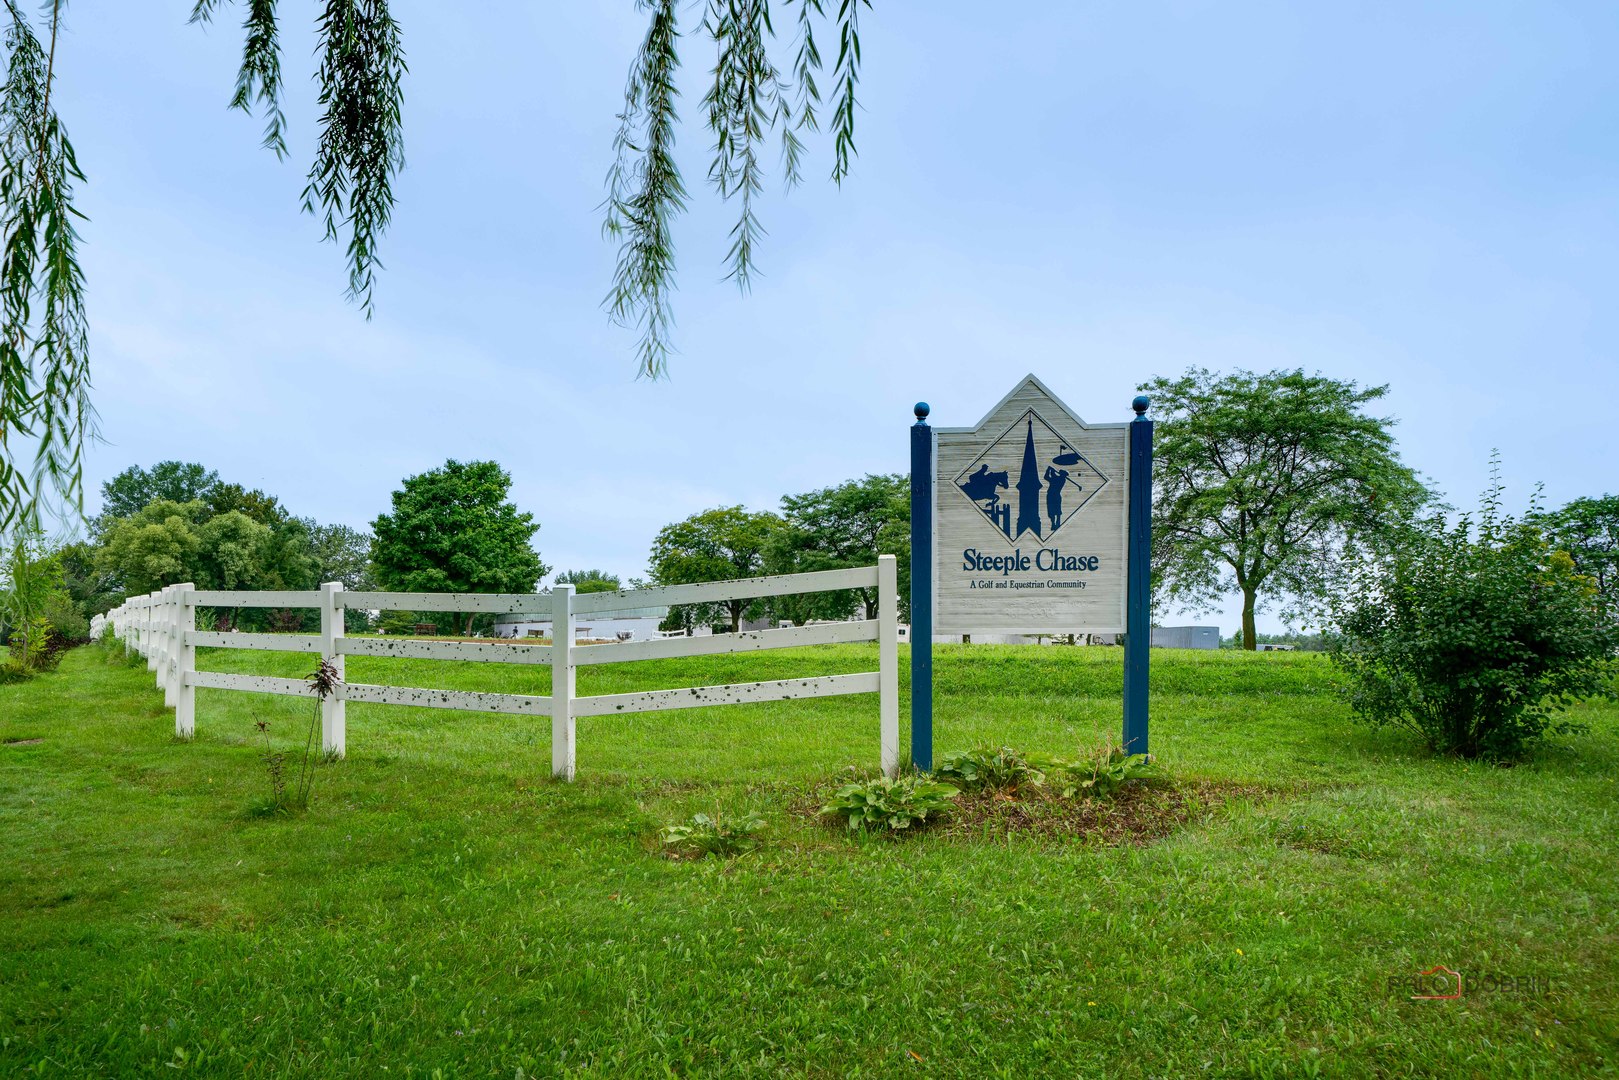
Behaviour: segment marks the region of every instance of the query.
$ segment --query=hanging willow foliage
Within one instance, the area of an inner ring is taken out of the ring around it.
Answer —
[[[55,54],[66,0],[46,0],[32,21],[14,0],[3,0],[7,79],[0,89],[0,213],[5,227],[0,265],[0,531],[38,521],[42,497],[55,496],[82,508],[82,447],[94,435],[82,274],[77,258],[73,183],[85,180],[51,100]],[[770,58],[776,38],[771,0],[705,0],[698,29],[718,50],[703,108],[715,142],[708,179],[723,199],[739,206],[727,258],[729,278],[747,292],[756,273],[755,246],[764,234],[755,205],[765,179],[760,150],[769,134],[779,135],[784,187],[802,181],[803,133],[818,131],[822,96],[816,78],[826,70],[816,35],[835,31],[839,45],[830,70],[835,183],[841,184],[851,169],[860,62],[859,13],[871,0],[776,0],[776,6],[793,14],[794,42],[785,69]],[[379,243],[394,209],[393,181],[402,167],[402,84],[407,71],[399,28],[386,0],[317,0],[319,138],[302,196],[303,209],[321,221],[326,239],[346,242],[347,294],[370,318],[374,308]],[[689,198],[673,154],[678,116],[679,0],[635,0],[651,21],[630,69],[608,183],[604,231],[620,245],[606,308],[616,322],[639,329],[638,371],[654,379],[665,374],[670,353],[675,265],[672,225]],[[243,54],[229,107],[264,116],[263,145],[281,159],[288,153],[278,0],[194,0],[190,21],[205,24],[232,2],[245,8]]]
[[[815,33],[834,25],[839,45],[832,71],[833,181],[841,185],[851,170],[861,55],[858,16],[871,0],[839,0],[829,16],[830,0],[782,0],[786,9],[796,9],[791,86],[769,55],[776,36],[769,0],[707,0],[699,30],[717,45],[712,83],[703,100],[707,125],[715,139],[708,179],[724,200],[738,202],[738,219],[731,231],[728,277],[746,292],[756,271],[753,249],[763,233],[754,202],[764,183],[758,150],[771,130],[779,133],[784,186],[790,188],[802,180],[803,131],[818,131],[817,107],[823,102],[815,76],[825,69]],[[614,280],[604,305],[616,322],[639,329],[638,368],[642,375],[655,378],[666,373],[671,344],[675,263],[671,223],[687,206],[687,192],[673,153],[678,114],[675,75],[679,65],[677,0],[636,0],[650,15],[649,28],[630,70],[607,185],[603,231],[620,245]]]
[[[6,81],[0,89],[0,205],[4,234],[0,268],[0,522],[0,530],[36,526],[40,492],[47,488],[76,503],[82,500],[82,446],[96,428],[91,402],[83,276],[77,259],[73,183],[84,179],[67,135],[51,103],[51,90],[62,0],[48,4],[49,40],[45,45],[15,0],[5,0]]]

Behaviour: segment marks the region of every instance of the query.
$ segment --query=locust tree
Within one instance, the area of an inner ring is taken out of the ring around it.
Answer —
[[[871,0],[636,0],[647,27],[630,61],[612,154],[604,206],[604,232],[618,247],[617,263],[603,303],[613,321],[638,331],[637,371],[652,378],[664,375],[670,351],[676,269],[674,225],[691,198],[673,149],[681,125],[676,74],[696,42],[706,42],[711,77],[699,111],[712,143],[706,181],[735,211],[727,274],[745,293],[756,271],[755,252],[764,232],[758,208],[773,142],[782,186],[790,188],[803,180],[807,142],[825,126],[832,140],[831,180],[841,185],[855,158],[856,93],[862,62],[860,19]],[[82,450],[94,433],[85,279],[77,255],[76,187],[86,181],[56,103],[57,49],[67,43],[66,0],[0,0],[7,74],[0,88],[0,373],[0,530],[19,520],[37,520],[45,498],[83,506]],[[227,104],[263,120],[262,145],[280,161],[289,153],[281,31],[285,20],[314,16],[318,138],[296,201],[316,220],[318,233],[344,252],[347,296],[370,318],[374,309],[381,243],[395,212],[394,182],[404,163],[405,34],[389,0],[193,0],[189,21],[204,25],[230,11],[242,16],[241,61]]]
[[[1159,377],[1139,387],[1152,398],[1156,425],[1152,563],[1157,600],[1206,609],[1234,590],[1241,594],[1243,648],[1256,648],[1255,613],[1268,602],[1285,602],[1296,616],[1321,598],[1333,579],[1333,561],[1351,537],[1374,545],[1394,524],[1405,521],[1429,496],[1424,484],[1401,460],[1394,444],[1392,419],[1368,414],[1367,407],[1387,395],[1387,386],[1364,387],[1300,370],[1219,374],[1195,367],[1178,378]]]
[[[531,514],[519,510],[509,499],[511,476],[493,461],[458,462],[452,459],[440,468],[407,478],[392,496],[392,510],[373,520],[371,558],[375,579],[384,590],[411,592],[460,592],[531,593],[549,569],[530,544],[539,526]],[[469,614],[463,631],[470,634],[475,615]]]

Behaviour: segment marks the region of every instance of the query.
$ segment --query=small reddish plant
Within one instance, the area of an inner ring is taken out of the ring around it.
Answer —
[[[265,750],[262,756],[270,786],[269,798],[254,805],[253,812],[256,816],[286,815],[306,810],[311,802],[315,762],[313,758],[315,743],[320,728],[321,704],[334,693],[341,680],[335,666],[323,657],[315,670],[306,679],[315,695],[303,753],[299,763],[296,780],[288,787],[288,756],[287,751],[275,749],[268,734],[269,722],[261,719],[256,720],[255,728],[263,737]]]

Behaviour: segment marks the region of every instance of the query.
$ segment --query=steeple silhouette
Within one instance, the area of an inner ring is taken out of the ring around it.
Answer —
[[[1039,494],[1042,486],[1033,437],[1031,419],[1028,425],[1026,442],[1020,474],[1015,486],[1019,492],[1016,536],[1020,536],[1026,531],[1033,531],[1037,537],[1042,536]]]

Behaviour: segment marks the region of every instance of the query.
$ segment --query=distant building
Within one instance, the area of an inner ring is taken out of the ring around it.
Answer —
[[[650,607],[609,612],[596,616],[585,614],[577,615],[575,622],[575,640],[609,640],[634,641],[651,640],[660,636],[658,628],[668,614],[668,607]],[[503,638],[551,638],[553,619],[549,612],[503,614],[498,617],[492,630],[492,636]]]
[[[1198,626],[1152,627],[1152,647],[1188,649],[1218,649],[1220,645],[1220,630],[1216,627]]]

